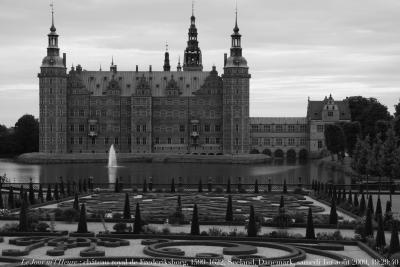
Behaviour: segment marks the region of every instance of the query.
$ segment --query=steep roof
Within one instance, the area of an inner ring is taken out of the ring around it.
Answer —
[[[328,104],[328,100],[326,97],[324,100],[320,101],[313,101],[309,100],[308,102],[307,113],[307,118],[311,120],[322,120],[322,112],[324,105]],[[343,100],[341,101],[334,101],[334,104],[338,106],[339,112],[339,119],[342,120],[351,120],[351,115],[349,106],[347,100]]]

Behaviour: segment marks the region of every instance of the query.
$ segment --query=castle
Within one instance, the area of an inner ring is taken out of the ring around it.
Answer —
[[[194,14],[190,18],[187,46],[184,52],[183,64],[178,63],[176,70],[172,70],[169,61],[169,52],[165,51],[163,71],[153,71],[151,65],[147,71],[139,71],[138,65],[134,71],[119,71],[113,61],[108,71],[85,71],[79,64],[67,73],[65,52],[61,58],[52,10],[52,23],[48,37],[47,56],[43,59],[39,74],[40,114],[40,124],[39,151],[46,153],[107,153],[112,144],[119,153],[170,153],[220,155],[258,153],[263,153],[278,157],[298,157],[319,156],[324,149],[323,129],[326,123],[350,120],[350,113],[346,101],[334,101],[331,96],[321,101],[309,101],[306,118],[249,118],[249,81],[251,77],[246,59],[242,56],[241,37],[236,17],[231,40],[230,57],[225,54],[223,72],[220,76],[214,67],[209,71],[203,71],[202,60]]]

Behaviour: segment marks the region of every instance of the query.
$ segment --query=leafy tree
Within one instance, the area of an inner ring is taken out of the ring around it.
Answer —
[[[228,197],[228,199],[226,213],[225,220],[228,221],[233,221],[233,215],[232,198],[230,194]]]
[[[130,209],[129,194],[127,193],[126,192],[125,197],[124,210],[123,214],[123,218],[126,219],[131,219]]]
[[[307,219],[306,237],[306,239],[315,239],[315,231],[313,221],[312,211],[311,207],[309,207]]]
[[[256,218],[253,205],[251,205],[250,208],[249,220],[247,229],[248,237],[256,237],[257,235],[258,230],[257,227]]]
[[[395,135],[393,129],[389,129],[386,133],[385,135],[386,135],[385,141],[382,145],[380,150],[379,151],[380,155],[378,157],[379,174],[382,176],[391,177],[392,175],[392,171],[395,164],[396,156],[395,154],[397,149],[398,139]]]
[[[391,175],[393,179],[400,179],[400,147],[398,147],[394,153],[394,159],[395,157],[394,163],[392,169],[392,173]]]
[[[136,234],[140,234],[140,233],[142,230],[142,224],[140,208],[139,203],[136,204],[135,217],[133,233]]]
[[[399,115],[395,117],[393,121],[393,129],[394,131],[396,136],[399,137],[400,137],[400,115]]]
[[[384,120],[379,120],[375,122],[375,130],[376,136],[379,134],[383,142],[385,141],[386,137],[386,132],[389,130],[390,126],[390,121]]]
[[[376,138],[376,140],[373,144],[371,149],[369,151],[368,155],[368,159],[366,169],[367,167],[367,173],[369,174],[378,176],[379,175],[380,165],[379,167],[381,153],[382,147],[383,147],[381,138],[379,133]]]
[[[338,217],[336,209],[336,203],[335,199],[332,199],[331,203],[331,207],[329,219],[329,224],[334,224],[335,226],[338,222]]]
[[[390,115],[388,111],[386,106],[382,105],[377,99],[373,98],[365,98],[361,96],[353,96],[348,98],[348,101],[351,114],[352,121],[357,121],[361,124],[361,129],[362,137],[367,137],[365,136],[369,135],[374,138],[376,134],[375,129],[375,125],[376,121],[381,120],[386,120],[386,121],[390,120]]]
[[[399,98],[399,103],[395,105],[395,108],[394,117],[396,117],[400,116],[400,100]]]
[[[65,197],[65,189],[64,182],[62,176],[60,178],[60,194],[61,198]]]
[[[377,248],[381,249],[385,247],[386,245],[385,235],[383,222],[382,215],[379,215],[378,218],[378,228],[376,238],[376,244]]]
[[[349,155],[352,156],[355,149],[355,148],[357,141],[361,134],[361,127],[359,121],[354,121],[356,122],[345,122],[340,124],[343,130],[345,138],[346,149]]]
[[[200,235],[200,228],[199,224],[198,211],[197,206],[195,203],[193,210],[191,226],[191,235]]]
[[[388,200],[386,203],[385,214],[384,218],[384,222],[391,221],[393,219],[392,208],[391,208],[392,206],[390,201]]]
[[[20,149],[17,153],[37,152],[39,149],[39,123],[37,119],[35,119],[33,115],[26,114],[19,118],[15,125],[15,135],[16,141]]]
[[[83,202],[81,205],[79,220],[77,232],[80,233],[86,233],[88,232],[87,223],[86,210],[85,205]]]
[[[352,159],[352,163],[351,164],[353,169],[359,173],[362,174],[366,174],[367,172],[367,167],[370,148],[370,139],[368,135],[365,139],[358,139],[355,148]]]
[[[10,209],[14,209],[15,207],[15,202],[14,197],[13,188],[14,187],[10,186],[8,196],[8,208]]]
[[[334,155],[337,154],[338,156],[338,160],[340,157],[340,153],[343,153],[345,149],[345,136],[343,130],[339,125],[333,124],[327,124],[324,133],[326,146],[329,151],[330,151],[332,158],[333,161],[334,159]]]
[[[389,249],[389,253],[393,254],[399,251],[400,251],[400,245],[398,233],[398,224],[397,222],[393,222],[392,227],[390,243]]]

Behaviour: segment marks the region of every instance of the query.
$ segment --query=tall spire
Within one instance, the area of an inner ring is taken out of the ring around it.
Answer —
[[[191,22],[188,33],[188,37],[187,46],[184,53],[183,70],[186,71],[201,71],[202,69],[202,60],[201,51],[199,47],[198,48],[198,44],[197,35],[198,37],[197,29],[195,24],[194,7],[194,0],[192,0],[192,15],[190,19]]]
[[[238,32],[239,30],[237,23],[237,15],[238,11],[237,4],[237,0],[236,1],[235,16],[235,25],[234,32]]]
[[[237,22],[237,3],[236,1],[235,16],[235,26],[233,30],[234,32],[231,36],[232,40],[231,51],[231,57],[241,57],[242,55],[241,40],[241,36],[239,32],[239,28]]]
[[[178,60],[177,71],[182,71],[182,69],[180,61],[180,57],[179,55]]]
[[[163,70],[166,71],[170,71],[171,66],[170,68],[169,54],[168,49],[168,44],[166,41],[166,50],[164,60]]]
[[[51,8],[52,18],[52,22],[51,29],[50,27],[51,32],[55,32],[56,30],[55,26],[54,25],[54,4],[55,3],[51,2],[50,6]]]

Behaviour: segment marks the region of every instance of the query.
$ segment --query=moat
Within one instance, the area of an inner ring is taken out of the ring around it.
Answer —
[[[169,184],[173,176],[174,178],[182,177],[182,182],[187,183],[194,184],[198,183],[199,178],[202,178],[203,183],[207,182],[208,177],[212,177],[214,183],[226,183],[229,177],[234,184],[237,180],[237,177],[241,177],[243,183],[252,183],[257,179],[259,183],[268,183],[269,178],[274,183],[281,184],[285,178],[288,183],[298,183],[298,177],[302,177],[302,183],[308,183],[314,179],[327,182],[330,181],[337,183],[350,183],[351,178],[343,173],[322,166],[319,161],[311,161],[303,163],[297,162],[273,161],[268,163],[247,165],[237,164],[213,164],[191,163],[122,163],[116,168],[108,169],[106,163],[58,164],[23,164],[7,159],[0,159],[0,175],[6,174],[10,182],[29,182],[31,177],[34,182],[47,182],[58,181],[58,177],[62,176],[65,180],[70,179],[89,178],[91,175],[96,183],[108,183],[111,175],[115,177],[123,177],[125,183],[142,183],[143,179],[151,176],[154,183]]]

